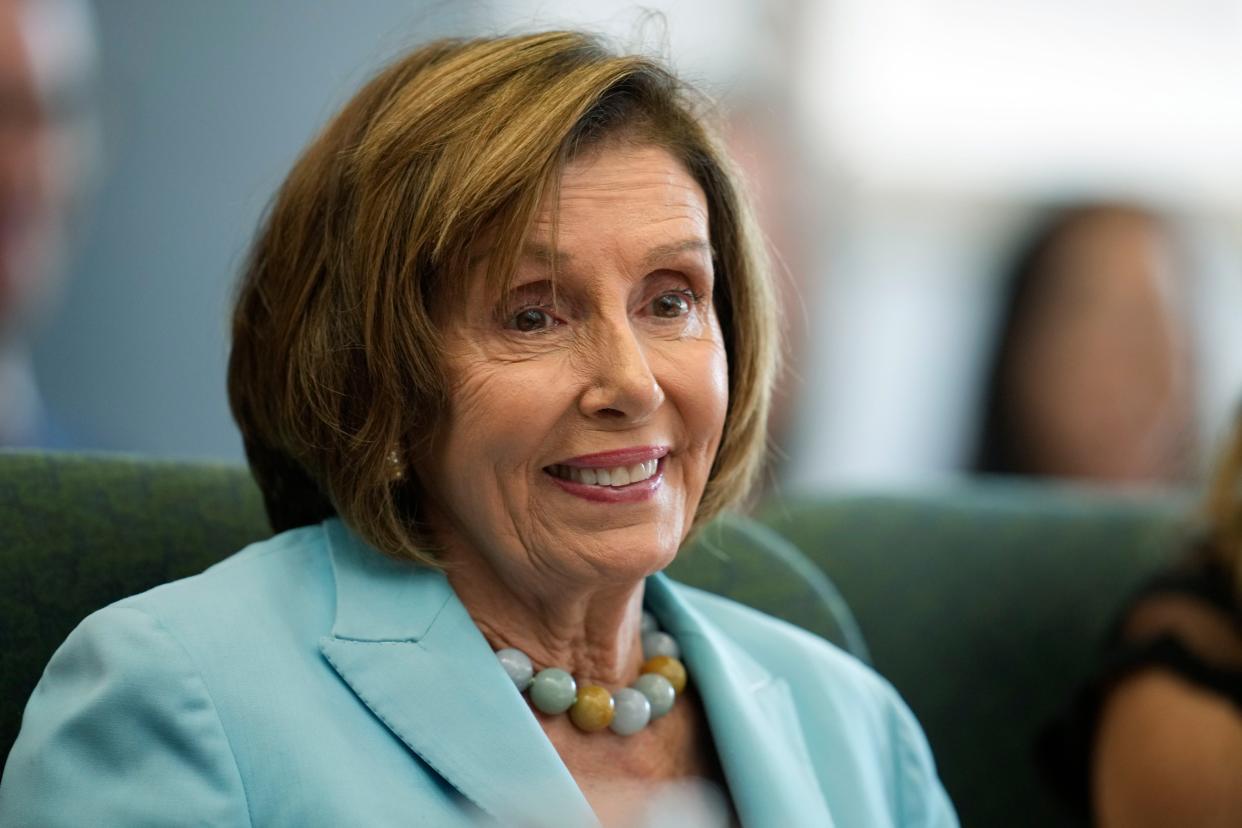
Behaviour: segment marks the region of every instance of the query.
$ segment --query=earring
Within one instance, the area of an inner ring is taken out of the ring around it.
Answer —
[[[394,449],[389,452],[387,459],[390,469],[391,482],[399,482],[403,480],[405,476],[405,466],[397,449]]]

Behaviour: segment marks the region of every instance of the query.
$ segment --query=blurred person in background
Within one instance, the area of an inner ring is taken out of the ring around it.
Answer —
[[[92,165],[93,125],[90,90],[94,63],[92,28],[87,8],[74,0],[0,0],[0,446],[64,447],[70,441],[43,406],[33,372],[28,341],[38,321],[53,307],[60,291],[65,252],[73,218]]]
[[[1103,828],[1157,826],[1242,826],[1242,635],[1242,407],[1206,500],[1207,526],[1176,565],[1143,587],[1120,615],[1109,636],[1096,674],[1079,694],[1069,712],[1047,731],[1039,746],[1039,762],[1052,784]]]
[[[1140,205],[1099,203],[1074,206],[1051,213],[1020,249],[1004,281],[997,344],[983,398],[982,429],[973,464],[974,472],[1074,479],[1103,484],[1156,484],[1186,480],[1191,470],[1195,418],[1192,363],[1183,308],[1187,283],[1175,231],[1166,220]]]

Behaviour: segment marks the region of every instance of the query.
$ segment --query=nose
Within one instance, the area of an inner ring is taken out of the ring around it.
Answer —
[[[645,422],[665,400],[664,391],[652,370],[642,343],[628,323],[610,324],[602,336],[592,337],[584,361],[588,368],[588,384],[580,399],[580,410],[587,418],[628,424]]]

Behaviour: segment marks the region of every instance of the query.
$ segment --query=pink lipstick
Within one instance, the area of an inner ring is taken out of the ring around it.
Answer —
[[[564,491],[586,500],[603,503],[627,503],[640,502],[651,498],[663,483],[664,458],[670,450],[665,446],[642,446],[577,456],[549,466],[544,469],[550,480]]]

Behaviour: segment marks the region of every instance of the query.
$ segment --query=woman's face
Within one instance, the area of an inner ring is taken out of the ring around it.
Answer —
[[[485,260],[473,275],[468,300],[447,326],[447,369],[452,386],[446,432],[422,478],[431,497],[431,522],[451,561],[481,555],[501,576],[521,571],[574,578],[627,580],[660,569],[671,560],[689,529],[719,445],[728,399],[726,351],[712,302],[714,281],[706,199],[700,187],[672,155],[661,148],[608,143],[569,164],[561,177],[558,203],[542,206],[510,291],[497,301],[485,289]],[[555,289],[550,267],[555,252]]]
[[[1054,249],[1045,286],[1032,311],[1025,338],[1015,352],[1014,390],[1027,450],[1038,473],[1108,482],[1129,483],[1180,479],[1186,468],[1193,421],[1189,355],[1176,304],[1180,285],[1168,232],[1150,217],[1109,210],[1082,220]]]

